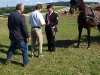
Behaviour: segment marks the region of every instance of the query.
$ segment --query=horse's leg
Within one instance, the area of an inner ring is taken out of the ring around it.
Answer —
[[[88,36],[87,34],[88,41],[88,45],[87,49],[90,49],[90,26],[87,30],[87,31]]]
[[[78,38],[78,43],[76,47],[79,48],[81,36],[83,27],[80,27],[79,25],[78,29],[79,33]]]

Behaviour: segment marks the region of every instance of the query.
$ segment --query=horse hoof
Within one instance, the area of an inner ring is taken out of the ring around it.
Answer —
[[[79,46],[76,46],[76,48],[79,48]]]
[[[76,48],[79,48],[79,45],[77,45]]]
[[[88,50],[90,50],[90,47],[87,47]]]
[[[73,45],[74,48],[79,48],[79,46],[75,46]]]

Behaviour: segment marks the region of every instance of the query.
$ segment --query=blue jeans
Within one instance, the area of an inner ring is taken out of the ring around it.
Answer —
[[[29,63],[28,54],[28,48],[27,41],[25,40],[15,41],[17,40],[13,40],[12,39],[11,44],[8,50],[7,56],[7,60],[10,60],[13,54],[16,49],[17,45],[20,49],[21,47],[22,52],[23,62],[24,65]]]

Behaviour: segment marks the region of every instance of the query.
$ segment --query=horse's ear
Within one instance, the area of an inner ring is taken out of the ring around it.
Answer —
[[[71,3],[75,1],[77,0],[70,0],[70,4]]]
[[[80,0],[75,0],[77,2]]]
[[[71,5],[71,0],[70,3]]]
[[[80,0],[74,0],[74,3],[78,4],[76,3]]]

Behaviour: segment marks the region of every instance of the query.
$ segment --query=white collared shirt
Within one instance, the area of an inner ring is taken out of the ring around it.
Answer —
[[[31,13],[29,20],[29,25],[30,23],[32,27],[40,27],[45,24],[45,21],[42,14],[37,10],[35,10],[35,11]]]

